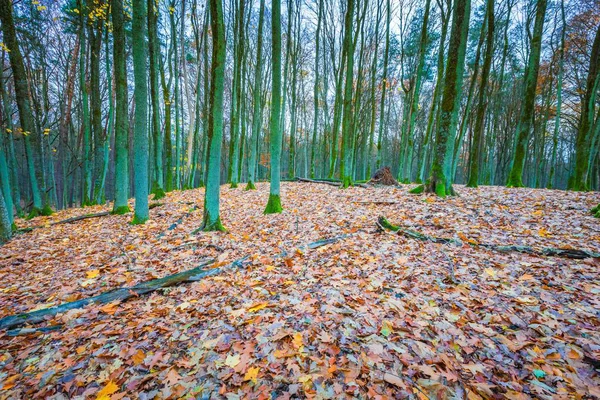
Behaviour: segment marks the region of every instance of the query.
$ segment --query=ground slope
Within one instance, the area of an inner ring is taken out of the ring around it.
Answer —
[[[259,184],[257,192],[222,188],[222,220],[230,233],[190,233],[201,224],[203,190],[170,193],[162,206],[151,209],[151,221],[143,226],[128,225],[131,216],[109,216],[40,228],[17,236],[0,250],[0,317],[64,303],[196,267],[205,258],[214,257],[222,265],[250,254],[251,263],[245,269],[164,290],[122,303],[71,310],[40,326],[62,325],[57,331],[13,337],[0,333],[0,398],[96,398],[178,398],[184,396],[223,398],[401,398],[409,396],[424,398],[545,398],[599,396],[600,323],[600,264],[597,259],[575,260],[496,252],[469,246],[467,242],[579,248],[600,252],[600,224],[587,211],[599,202],[598,194],[494,187],[457,188],[461,196],[447,200],[407,194],[407,188],[353,188],[341,191],[333,186],[304,183],[282,184],[283,214],[264,216],[262,212],[268,196],[268,184]],[[376,220],[384,214],[392,223],[434,236],[458,238],[464,245],[446,245],[412,240],[377,229]],[[44,225],[73,216],[104,211],[107,207],[65,210],[47,218],[16,222],[22,227]],[[294,251],[302,244],[347,233],[348,238],[316,250]]]

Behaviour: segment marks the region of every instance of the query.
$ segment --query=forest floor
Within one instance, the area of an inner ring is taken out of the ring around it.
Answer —
[[[283,214],[263,216],[269,184],[260,183],[256,192],[222,187],[221,206],[223,222],[229,233],[191,233],[202,224],[203,189],[169,193],[151,213],[147,225],[130,226],[131,215],[109,216],[50,226],[52,221],[111,209],[105,206],[66,210],[30,221],[17,220],[18,227],[44,226],[18,235],[0,249],[0,317],[41,309],[190,269],[211,256],[220,266],[250,255],[245,267],[109,305],[93,305],[63,313],[33,328],[60,324],[57,330],[13,337],[0,330],[0,399],[9,398],[221,398],[421,398],[600,398],[600,258],[579,260],[488,250],[467,243],[489,243],[584,249],[600,253],[600,222],[588,213],[600,200],[599,194],[496,187],[468,189],[458,185],[459,197],[445,199],[406,193],[413,186],[340,189],[322,184],[282,183]],[[380,230],[375,223],[381,214],[394,224],[434,236],[461,239],[462,245],[419,241]],[[334,243],[314,249],[296,250],[304,244],[344,234],[348,236]]]

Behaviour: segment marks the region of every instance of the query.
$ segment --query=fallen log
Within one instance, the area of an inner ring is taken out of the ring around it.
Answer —
[[[110,215],[110,211],[106,211],[98,213],[86,214],[69,218],[62,220],[49,223],[50,224],[31,226],[33,227],[21,228],[16,231],[22,233],[33,231],[32,230],[40,228],[62,224],[71,223],[87,219],[103,217],[104,216]]]
[[[242,268],[249,256],[246,256],[222,267],[207,269],[205,268],[215,262],[211,259],[205,261],[196,268],[146,282],[130,287],[119,288],[91,297],[40,310],[5,317],[0,320],[0,330],[17,328],[24,325],[44,322],[48,318],[67,311],[84,307],[91,304],[105,304],[117,301],[121,302],[132,297],[136,297],[164,288],[188,282],[198,281],[211,276],[216,275],[233,268]],[[338,241],[349,235],[341,235],[336,237],[313,242],[298,248],[300,250],[318,248]],[[13,335],[40,332],[39,328],[20,333],[15,330]],[[285,257],[288,252],[282,252],[278,257]]]
[[[111,211],[105,211],[97,213],[91,213],[78,216],[72,217],[62,220],[53,222],[43,225],[38,225],[30,227],[17,229],[17,232],[22,233],[29,232],[35,229],[37,229],[55,225],[71,223],[87,219],[97,218],[105,216],[111,215]],[[149,209],[153,209],[159,207],[163,205],[163,203],[153,203],[149,205]]]
[[[296,177],[295,180],[299,182],[311,183],[322,184],[328,185],[336,187],[341,187],[341,183],[340,181],[328,180],[316,180],[305,178],[300,177]],[[369,186],[363,183],[357,183],[359,182],[352,184],[352,186],[364,188],[368,188]]]
[[[480,247],[501,252],[518,252],[526,254],[542,256],[554,256],[575,259],[596,258],[600,258],[600,254],[588,250],[559,248],[548,248],[536,249],[530,246],[508,245],[500,245],[467,241],[470,246],[475,248]],[[443,244],[451,244],[459,246],[464,244],[461,240],[450,238],[443,238],[427,235],[416,231],[391,224],[385,217],[380,216],[376,224],[382,229],[393,231],[400,235],[417,240],[426,241]]]
[[[21,314],[5,317],[0,320],[0,329],[9,329],[28,324],[32,324],[43,322],[47,318],[74,309],[80,308],[92,304],[105,304],[117,301],[121,301],[157,290],[166,287],[185,282],[198,280],[221,272],[224,268],[218,268],[206,270],[206,267],[214,262],[214,260],[207,260],[197,267],[190,270],[146,282],[130,287],[124,287],[115,289],[95,296],[74,301],[49,308]],[[239,263],[237,261],[231,264]]]

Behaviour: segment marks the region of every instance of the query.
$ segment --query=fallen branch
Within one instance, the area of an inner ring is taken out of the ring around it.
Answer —
[[[98,213],[86,214],[69,218],[63,220],[52,222],[48,224],[42,225],[38,225],[26,228],[21,228],[16,231],[18,232],[29,232],[35,229],[62,224],[72,223],[75,222],[87,219],[103,217],[104,216],[110,215],[110,211],[106,211]]]
[[[295,180],[299,182],[312,183],[320,184],[324,184],[336,187],[341,187],[341,182],[339,181],[319,180],[315,180],[306,178],[296,177]],[[365,184],[361,183],[354,183],[352,186],[364,188],[368,188],[369,186]]]
[[[127,287],[119,288],[91,297],[67,303],[57,306],[45,309],[5,317],[0,320],[0,330],[16,328],[28,324],[35,324],[45,321],[48,317],[52,317],[69,310],[81,308],[91,304],[105,304],[119,301],[119,302],[164,288],[188,282],[198,281],[211,276],[219,274],[229,269],[236,268],[242,268],[249,256],[246,256],[231,263],[219,268],[206,269],[207,266],[214,263],[213,259],[205,261],[196,268],[139,284],[132,287]],[[330,244],[347,237],[347,235],[341,235],[336,237],[313,242],[298,248],[300,250],[309,249],[313,249]],[[34,329],[20,334],[33,333],[41,330]],[[288,253],[284,252],[278,256],[284,256]]]
[[[555,256],[575,259],[596,258],[600,258],[600,254],[587,250],[573,249],[551,248],[536,249],[529,246],[507,245],[499,245],[484,243],[473,242],[469,241],[468,244],[473,247],[481,247],[500,252],[518,252],[532,255],[545,256]],[[390,230],[406,237],[418,240],[444,244],[451,244],[460,246],[464,243],[458,239],[448,238],[441,238],[423,234],[413,230],[393,225],[385,217],[380,216],[376,224],[383,230]]]
[[[58,306],[26,313],[10,316],[0,319],[0,329],[9,329],[28,324],[33,324],[45,321],[47,317],[51,317],[72,309],[82,308],[90,304],[105,304],[117,301],[123,301],[127,299],[181,283],[198,280],[221,272],[224,268],[218,268],[206,270],[206,267],[214,262],[214,260],[207,260],[197,267],[193,269],[146,282],[130,287],[119,288],[103,293],[99,295],[63,304]],[[237,261],[231,264],[237,263],[241,263]]]
[[[102,211],[104,212],[86,214],[69,218],[62,220],[49,223],[50,224],[31,226],[33,227],[22,228],[18,229],[17,232],[24,233],[29,232],[35,229],[62,224],[72,223],[75,222],[87,219],[97,218],[105,216],[111,215],[111,211]],[[149,209],[153,209],[159,207],[163,205],[163,203],[153,203],[149,205]]]

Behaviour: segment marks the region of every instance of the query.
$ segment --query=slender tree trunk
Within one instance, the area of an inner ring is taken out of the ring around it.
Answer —
[[[113,28],[113,51],[115,82],[115,92],[116,96],[115,113],[115,199],[112,212],[115,214],[123,214],[129,212],[128,200],[129,186],[129,134],[128,101],[127,76],[123,0],[112,0],[111,8]]]
[[[478,107],[477,111],[470,156],[469,159],[469,179],[467,185],[469,187],[477,187],[479,179],[479,162],[481,151],[482,140],[487,104],[487,86],[493,57],[495,24],[494,17],[494,4],[493,0],[486,0],[487,29],[486,48],[482,69],[481,83],[479,89]]]
[[[147,0],[133,0],[132,35],[133,42],[140,44],[133,47],[133,59],[135,87],[134,88],[135,110],[134,133],[134,175],[135,197],[135,210],[132,224],[143,224],[149,219],[148,192],[148,152],[149,148],[148,141],[148,123],[147,118],[148,112],[148,82],[147,69],[148,53],[146,44],[147,30]]]
[[[562,23],[561,34],[561,40],[560,44],[558,70],[556,104],[556,113],[554,123],[554,128],[552,142],[552,148],[550,164],[550,170],[547,184],[547,188],[551,188],[555,187],[555,181],[556,163],[558,140],[562,107],[562,91],[564,68],[564,54],[566,30],[566,20],[564,4],[564,0],[561,0],[561,19]]]
[[[352,36],[353,30],[354,4],[354,0],[348,0],[345,21],[345,27],[344,46],[346,50],[347,57],[343,107],[342,130],[342,151],[340,168],[341,174],[342,187],[346,188],[352,185],[352,133],[351,124],[353,112],[353,80],[354,58],[354,42]]]
[[[434,153],[434,159],[429,180],[426,186],[426,190],[435,193],[441,197],[455,194],[452,185],[452,160],[457,121],[457,116],[460,104],[460,95],[462,91],[462,75],[463,75],[470,14],[470,0],[456,0],[454,5],[452,26],[448,54],[448,59],[444,81],[443,95],[440,110],[440,118],[436,135],[436,145]]]
[[[100,63],[102,43],[102,22],[99,18],[89,26],[90,38],[90,83],[92,127],[94,148],[94,161],[93,192],[91,200],[91,204],[101,204],[104,197],[103,177],[104,157],[105,144],[107,137],[102,126],[102,102],[100,88]],[[102,3],[96,3],[94,7],[101,7]]]
[[[387,0],[386,34],[383,67],[383,74],[381,94],[379,124],[378,130],[377,153],[376,168],[379,169],[382,163],[382,152],[383,132],[385,116],[385,106],[388,83],[388,66],[389,58],[390,36],[391,8],[390,0]]]
[[[41,163],[41,141],[40,134],[36,128],[29,98],[29,91],[26,73],[22,55],[18,44],[13,17],[12,0],[0,0],[0,19],[2,23],[3,35],[3,39],[6,46],[9,50],[9,57],[12,70],[17,104],[22,132],[24,136],[25,148],[29,173],[29,177],[33,201],[33,207],[30,213],[30,217],[42,214],[47,215],[51,214],[51,210],[46,202],[46,196],[42,197],[42,190],[40,186],[43,182],[43,173]]]
[[[257,40],[257,52],[254,78],[253,101],[252,133],[250,143],[250,156],[248,166],[248,182],[245,190],[251,190],[256,189],[255,185],[256,179],[257,150],[262,116],[261,115],[261,102],[262,80],[262,51],[263,43],[262,39],[264,22],[264,16],[265,0],[260,0],[259,17]]]
[[[418,176],[418,182],[424,182],[425,178],[425,170],[429,156],[430,145],[434,123],[439,112],[439,104],[440,98],[443,88],[443,82],[445,63],[444,45],[445,45],[450,17],[450,9],[445,14],[442,9],[442,23],[440,40],[438,52],[437,69],[436,82],[432,98],[431,106],[429,111],[427,123],[422,149],[422,153],[419,158],[420,160]]]
[[[541,50],[543,27],[547,3],[547,0],[538,0],[533,35],[531,41],[531,50],[525,77],[525,88],[523,96],[523,103],[517,127],[517,135],[514,154],[507,184],[508,187],[523,187],[523,170],[527,149],[527,145],[529,140],[535,100]]]
[[[569,189],[577,191],[585,191],[589,190],[588,177],[588,168],[590,161],[589,157],[590,151],[590,144],[592,140],[593,133],[594,115],[597,89],[600,84],[600,25],[598,25],[592,49],[589,65],[585,91],[581,108],[581,113],[576,141],[575,169],[569,181]]]
[[[160,116],[158,78],[158,64],[159,50],[157,32],[158,10],[155,0],[147,0],[148,24],[148,45],[150,84],[151,108],[151,124],[153,143],[153,153],[154,165],[151,190],[155,200],[165,197],[163,175],[163,139],[160,130]]]
[[[208,116],[208,133],[207,172],[203,224],[202,229],[206,231],[225,231],[221,222],[219,212],[220,170],[222,138],[223,130],[223,101],[225,57],[225,29],[223,19],[222,0],[209,0],[213,43],[212,50],[210,100],[210,112]]]
[[[264,212],[265,214],[280,213],[282,209],[280,195],[280,172],[281,146],[282,140],[280,120],[281,102],[281,7],[280,0],[271,0],[271,10],[272,14],[271,19],[272,43],[272,87],[271,110],[270,123],[271,173],[270,193],[267,205]]]

